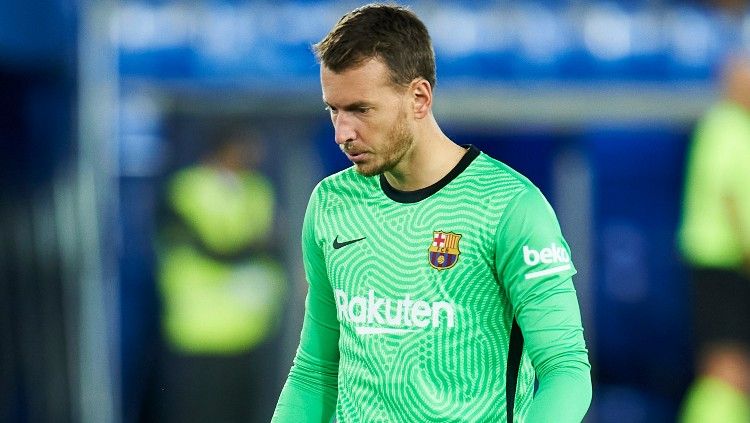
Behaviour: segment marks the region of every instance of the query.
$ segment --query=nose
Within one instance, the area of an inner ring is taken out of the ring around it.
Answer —
[[[355,139],[356,137],[356,132],[350,118],[344,113],[339,113],[333,121],[334,128],[335,134],[335,142],[340,145],[344,144]]]

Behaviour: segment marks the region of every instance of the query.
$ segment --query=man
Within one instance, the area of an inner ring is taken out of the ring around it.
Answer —
[[[713,106],[698,124],[691,148],[687,170],[685,198],[680,238],[683,255],[692,268],[694,303],[694,325],[697,348],[697,377],[684,402],[681,419],[684,423],[701,422],[716,422],[729,423],[750,421],[750,184],[750,59],[739,55],[728,62],[722,76],[723,93],[722,100]]]
[[[572,277],[575,271],[554,213],[538,189],[526,178],[472,146],[460,147],[443,134],[432,114],[435,61],[427,29],[412,12],[397,6],[368,5],[346,14],[314,49],[320,62],[323,97],[335,129],[335,141],[355,166],[320,181],[312,194],[303,224],[303,257],[309,288],[300,345],[274,416],[274,422],[329,422],[335,410],[337,422],[366,422],[485,421],[570,422],[582,420],[591,399],[590,370]],[[535,373],[540,383],[534,394]]]
[[[163,343],[156,386],[153,390],[154,420],[162,423],[191,421],[232,422],[268,421],[273,411],[273,394],[267,396],[277,362],[272,353],[279,339],[277,327],[285,291],[286,281],[272,244],[276,197],[273,182],[260,170],[263,142],[252,132],[232,125],[217,131],[216,141],[198,163],[180,169],[168,179],[158,242],[158,285],[163,307],[161,318]]]

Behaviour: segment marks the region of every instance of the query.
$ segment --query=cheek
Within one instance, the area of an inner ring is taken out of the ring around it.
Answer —
[[[362,120],[358,126],[358,134],[362,140],[368,143],[378,143],[380,139],[382,139],[387,132],[388,125],[384,122],[373,119],[368,120]]]
[[[403,114],[396,106],[397,110],[393,110],[384,115],[372,116],[358,121],[358,135],[361,140],[375,148],[382,146],[386,146],[390,144],[395,134],[402,132],[405,121]]]

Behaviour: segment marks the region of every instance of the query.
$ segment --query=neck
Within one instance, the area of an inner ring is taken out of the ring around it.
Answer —
[[[430,117],[430,122],[426,122],[426,128],[418,128],[414,135],[414,142],[412,147],[397,166],[383,174],[392,187],[401,191],[412,191],[427,187],[440,180],[454,168],[465,154],[466,150],[453,142],[441,131],[434,119]]]

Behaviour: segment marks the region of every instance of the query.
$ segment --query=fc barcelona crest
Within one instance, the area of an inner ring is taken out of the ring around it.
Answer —
[[[460,254],[459,243],[462,235],[451,232],[434,231],[431,245],[429,249],[429,261],[432,267],[438,270],[444,270],[453,267],[456,263]]]

